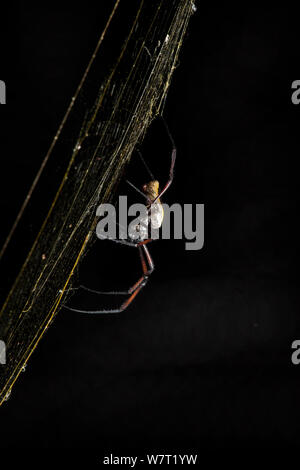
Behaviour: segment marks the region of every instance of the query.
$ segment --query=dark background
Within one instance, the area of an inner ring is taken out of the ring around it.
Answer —
[[[181,241],[158,241],[150,248],[157,268],[148,285],[128,310],[119,315],[91,317],[62,310],[32,356],[25,373],[18,380],[11,397],[0,409],[1,436],[0,447],[72,448],[78,450],[94,446],[95,456],[117,453],[119,449],[168,453],[171,448],[177,453],[190,448],[194,453],[205,447],[257,447],[297,444],[300,425],[299,387],[300,367],[291,364],[292,342],[300,337],[300,321],[297,297],[295,228],[299,118],[300,109],[291,102],[291,83],[299,78],[296,27],[285,8],[229,5],[218,7],[202,1],[191,22],[165,108],[165,116],[178,147],[175,182],[165,197],[166,202],[205,203],[205,247],[198,252],[186,251]],[[1,106],[1,238],[5,236],[48,147],[102,29],[108,7],[99,7],[98,14],[88,3],[73,11],[62,5],[31,6],[27,4],[7,13],[7,31],[2,29],[0,78],[7,84],[7,106]],[[118,282],[136,280],[140,269],[133,260],[138,255],[126,248],[97,242],[80,269],[79,281],[101,290],[104,261],[109,272],[119,263]],[[160,159],[168,158],[168,145],[159,130],[156,138],[155,124],[150,131],[151,142],[144,153],[161,152]],[[81,306],[97,308],[102,299],[79,293],[78,301]],[[10,279],[8,268],[2,274],[3,284]],[[155,173],[162,181],[165,177],[156,166]]]

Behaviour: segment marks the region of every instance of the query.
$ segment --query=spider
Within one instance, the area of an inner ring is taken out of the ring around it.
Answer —
[[[163,117],[161,117],[172,145],[171,162],[168,180],[161,191],[159,181],[156,180],[146,164],[140,152],[138,153],[152,180],[142,186],[142,192],[127,180],[125,181],[146,198],[147,204],[147,211],[148,215],[147,220],[148,227],[141,218],[138,228],[139,232],[138,238],[134,238],[134,235],[129,231],[127,239],[108,239],[114,242],[137,248],[139,252],[143,274],[132,287],[125,291],[111,292],[103,292],[82,286],[79,287],[91,293],[101,294],[120,295],[128,295],[127,300],[122,303],[120,307],[115,309],[89,310],[85,310],[64,306],[69,310],[81,313],[94,314],[102,314],[119,313],[125,310],[131,303],[144,286],[147,284],[148,280],[154,269],[154,264],[149,251],[146,245],[154,240],[148,237],[148,228],[152,228],[159,229],[162,225],[164,214],[161,202],[161,198],[170,186],[173,180],[174,169],[177,151],[174,140]]]

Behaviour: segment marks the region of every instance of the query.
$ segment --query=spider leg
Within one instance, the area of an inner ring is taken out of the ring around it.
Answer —
[[[156,179],[150,169],[146,163],[146,162],[143,157],[141,152],[137,148],[137,152],[143,164],[146,169],[152,180],[155,180]]]
[[[150,242],[158,240],[159,239],[154,238],[154,239],[151,238],[147,239],[137,242],[125,239],[115,239],[109,238],[107,239],[113,242],[123,244],[127,246],[135,247],[136,248],[143,245],[150,243]]]
[[[124,302],[122,304],[119,308],[115,309],[108,309],[88,311],[89,310],[76,309],[68,306],[64,306],[69,310],[81,313],[94,314],[102,314],[119,313],[125,310],[131,303],[136,296],[140,291],[146,284],[150,275],[151,275],[154,269],[154,264],[151,256],[146,246],[142,245],[138,246],[143,272],[143,274],[139,280],[128,290],[127,294],[131,294],[129,298]],[[97,293],[103,293],[88,289],[87,290]],[[110,293],[114,295],[114,292]]]
[[[139,292],[145,286],[148,281],[149,277],[152,273],[154,269],[154,264],[151,256],[146,246],[142,245],[138,247],[140,251],[143,270],[143,275],[136,284],[137,284],[134,291],[133,292],[129,298],[121,305],[120,310],[121,311],[125,310],[131,303]],[[146,255],[148,266],[146,265],[145,260],[142,255],[142,250],[144,250],[144,254]]]
[[[174,169],[176,158],[177,150],[174,139],[173,138],[166,122],[164,118],[161,116],[162,119],[166,129],[168,135],[172,145],[171,163],[169,173],[169,177],[166,184],[152,203],[153,204],[164,194],[172,183],[174,175]]]
[[[148,239],[143,240],[138,243],[138,246],[143,246],[153,241],[155,241],[159,239],[154,239],[150,238]]]
[[[147,199],[147,198],[146,194],[141,191],[132,183],[128,180],[126,178],[126,183],[130,185],[132,188],[136,190],[136,192],[137,192],[145,198]]]
[[[149,258],[149,252],[150,251],[143,249],[143,245],[138,247],[141,262],[143,271],[143,276],[132,286],[128,289],[124,291],[101,291],[89,288],[81,284],[77,289],[81,288],[82,289],[89,292],[102,295],[129,295],[133,293],[145,279],[145,277],[150,275],[153,270],[153,265],[151,257]],[[147,266],[145,256],[147,257],[147,260],[149,267],[148,269]],[[145,255],[144,253],[145,250]]]

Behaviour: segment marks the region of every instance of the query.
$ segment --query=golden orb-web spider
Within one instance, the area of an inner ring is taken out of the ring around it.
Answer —
[[[146,284],[154,269],[154,264],[152,258],[146,245],[154,240],[147,238],[148,230],[142,230],[145,225],[142,219],[140,223],[139,242],[128,233],[128,239],[115,239],[109,238],[111,241],[133,247],[138,248],[143,272],[142,276],[138,280],[133,286],[126,291],[121,291],[103,292],[85,287],[84,285],[79,287],[92,293],[100,294],[119,295],[129,295],[128,299],[122,303],[120,307],[115,309],[89,310],[85,310],[64,306],[69,310],[81,313],[94,314],[101,314],[118,313],[124,311],[131,303],[140,291]],[[161,191],[159,188],[159,183],[154,177],[145,162],[140,152],[138,152],[142,161],[146,168],[151,178],[150,182],[144,184],[141,191],[128,181],[126,182],[129,184],[146,198],[147,202],[147,211],[148,215],[147,220],[148,228],[152,227],[158,229],[161,227],[164,215],[161,200],[162,195],[165,193],[173,181],[174,169],[177,151],[174,140],[163,117],[161,117],[172,145],[171,162],[169,173],[169,177],[165,185]]]

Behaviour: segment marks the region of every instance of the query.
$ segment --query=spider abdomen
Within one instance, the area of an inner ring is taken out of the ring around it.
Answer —
[[[160,201],[158,199],[158,201],[150,206],[150,213],[151,225],[153,229],[159,229],[161,226],[163,221],[164,213],[163,207]]]
[[[146,215],[139,217],[139,223],[133,225],[129,225],[129,229],[128,232],[129,236],[133,241],[138,239],[141,241],[147,239],[151,236],[151,229],[159,229],[161,226],[163,221],[164,213],[163,206],[159,200],[150,206],[148,206],[148,210]]]

